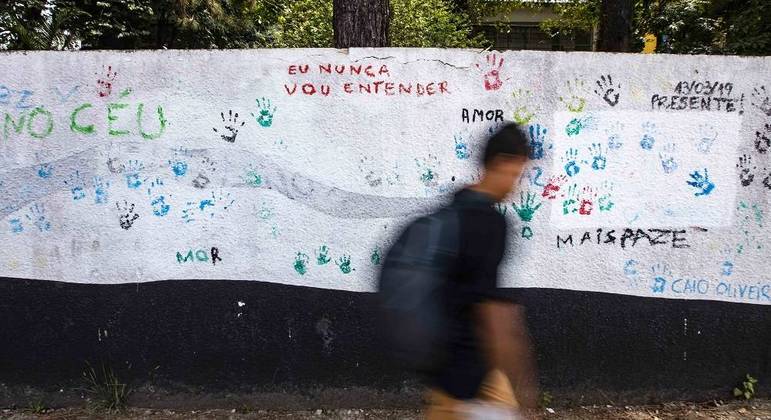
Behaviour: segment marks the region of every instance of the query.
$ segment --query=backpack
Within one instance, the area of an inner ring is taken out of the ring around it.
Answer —
[[[434,372],[443,365],[449,333],[449,325],[445,301],[445,283],[456,273],[460,235],[460,223],[457,209],[446,207],[432,214],[418,218],[406,227],[386,255],[379,279],[379,308],[382,331],[389,350],[395,361],[415,371],[426,373]]]

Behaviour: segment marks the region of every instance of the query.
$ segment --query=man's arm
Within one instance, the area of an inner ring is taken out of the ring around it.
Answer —
[[[504,372],[509,379],[511,383],[518,401],[523,409],[536,408],[539,394],[536,373],[536,367],[531,343],[527,328],[524,307],[508,302],[491,300],[477,304],[477,313],[480,338],[486,355],[491,366]]]

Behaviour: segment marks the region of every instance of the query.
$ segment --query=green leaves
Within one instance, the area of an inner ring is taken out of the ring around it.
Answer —
[[[733,389],[733,395],[738,398],[743,398],[747,400],[754,398],[756,392],[756,388],[755,386],[759,381],[748,374],[746,376],[746,380],[742,382],[742,388],[737,388],[739,387]]]

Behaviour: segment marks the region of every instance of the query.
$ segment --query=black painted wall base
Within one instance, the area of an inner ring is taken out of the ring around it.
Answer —
[[[87,361],[97,368],[103,363],[134,382],[142,382],[159,378],[216,392],[242,389],[272,391],[357,387],[396,392],[415,378],[388,365],[373,325],[374,295],[247,281],[178,281],[117,285],[85,285],[1,278],[0,283],[0,383],[46,388],[79,381]],[[597,393],[610,390],[619,395],[667,395],[671,397],[710,398],[716,390],[726,393],[748,373],[761,379],[761,393],[767,395],[771,378],[771,307],[717,302],[656,299],[607,294],[545,289],[522,289],[521,293],[528,310],[531,333],[536,341],[542,387],[555,395],[585,395],[588,400],[603,400]]]

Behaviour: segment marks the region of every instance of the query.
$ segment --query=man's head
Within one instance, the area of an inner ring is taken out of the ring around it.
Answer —
[[[530,154],[530,147],[524,133],[520,129],[515,123],[510,123],[503,126],[488,139],[482,159],[482,163],[484,167],[484,177],[478,185],[478,189],[482,190],[500,201],[512,191],[521,174]]]

